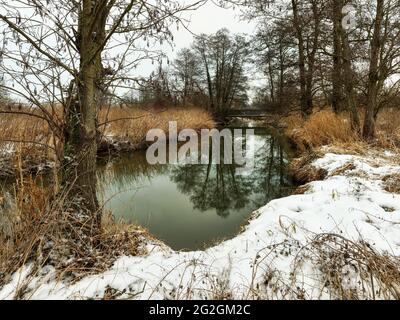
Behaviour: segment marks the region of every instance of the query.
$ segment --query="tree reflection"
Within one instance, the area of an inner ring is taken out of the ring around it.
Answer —
[[[141,152],[135,152],[127,156],[120,158],[115,158],[108,161],[104,160],[99,162],[97,173],[97,177],[99,184],[98,190],[104,194],[104,188],[108,186],[111,181],[114,185],[118,186],[118,191],[123,191],[127,190],[131,187],[139,187],[144,182],[150,181],[156,176],[168,173],[168,167],[160,165],[151,165],[147,162],[145,153]]]
[[[171,179],[176,183],[179,190],[183,193],[188,195],[196,210],[206,211],[212,209],[216,209],[218,216],[227,217],[232,209],[240,209],[245,207],[249,203],[250,199],[248,195],[251,191],[252,185],[248,177],[235,175],[236,167],[233,165],[222,165],[210,164],[206,166],[202,165],[188,165],[181,167],[175,167],[171,172]]]
[[[286,174],[285,165],[285,160],[288,156],[284,148],[284,144],[276,137],[272,136],[264,136],[260,138],[265,142],[256,150],[255,168],[245,174],[236,174],[236,165],[210,164],[206,166],[194,165],[178,166],[172,169],[171,174],[171,178],[177,185],[181,192],[188,195],[193,204],[195,209],[206,211],[214,208],[219,216],[227,217],[233,211],[246,208],[250,210],[254,210],[264,205],[271,200],[289,194],[291,182]]]
[[[112,192],[122,192],[139,189],[145,186],[153,187],[148,182],[154,181],[155,177],[164,176],[171,180],[171,186],[176,185],[179,191],[190,199],[194,210],[204,211],[215,210],[220,217],[227,217],[232,213],[244,209],[248,213],[264,205],[272,200],[289,194],[292,183],[286,174],[285,166],[288,155],[284,142],[274,135],[257,132],[257,146],[255,154],[255,168],[238,175],[236,165],[213,164],[205,165],[186,165],[182,166],[168,165],[149,165],[144,152],[138,152],[112,162],[106,163],[100,166],[98,171],[99,191],[103,196],[107,196],[105,189],[109,188],[111,181],[113,186]],[[221,148],[221,157],[223,157],[223,148]]]
[[[292,182],[288,175],[286,170],[288,155],[285,149],[285,146],[283,142],[279,140],[279,137],[273,136],[269,136],[266,140],[265,144],[260,148],[256,155],[256,166],[252,175],[255,194],[254,202],[256,207],[262,206],[274,199],[288,195],[291,191]]]

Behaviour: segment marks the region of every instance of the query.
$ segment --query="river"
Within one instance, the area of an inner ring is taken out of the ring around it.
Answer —
[[[176,250],[195,250],[209,247],[221,240],[234,237],[256,209],[265,205],[272,200],[292,193],[293,184],[285,169],[291,156],[290,149],[284,138],[264,128],[256,128],[254,137],[255,159],[255,167],[243,173],[237,172],[235,165],[214,164],[208,165],[149,165],[146,159],[146,152],[142,151],[120,156],[101,163],[98,168],[99,186],[99,197],[106,209],[111,210],[117,219],[139,224],[147,229],[155,236]],[[243,123],[232,125],[231,129],[237,128],[246,129]]]

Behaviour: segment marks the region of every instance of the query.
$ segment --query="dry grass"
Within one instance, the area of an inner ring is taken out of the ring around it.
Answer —
[[[370,300],[391,299],[396,300],[400,299],[400,262],[399,257],[379,252],[366,242],[361,240],[356,242],[335,234],[319,234],[303,245],[299,245],[295,239],[269,247],[269,251],[265,259],[278,252],[282,255],[295,255],[295,259],[287,271],[287,275],[283,275],[272,266],[266,269],[264,286],[252,290],[256,297],[281,300],[292,299],[306,300],[311,298],[316,299],[320,298],[335,300]],[[308,294],[310,290],[310,283],[304,281],[304,266],[312,264],[316,269],[307,268],[308,272],[312,270],[312,276],[315,281],[312,298]],[[258,264],[262,263],[264,258],[260,257]]]
[[[384,177],[383,181],[384,183],[384,187],[387,192],[400,194],[400,174],[394,174]]]
[[[42,145],[50,144],[51,131],[45,120],[22,114],[1,114],[0,119],[0,146],[8,145],[14,142],[26,142],[19,145],[26,153],[30,153]],[[35,113],[27,110],[25,111],[35,114]]]
[[[324,282],[327,289],[331,294],[333,298],[338,298],[347,300],[352,299],[400,299],[400,262],[399,258],[385,254],[378,253],[374,248],[364,241],[354,242],[337,235],[327,234],[323,234],[316,237],[311,245],[312,250],[316,255],[321,271],[324,276]]]
[[[355,170],[356,168],[355,164],[351,162],[349,162],[338,168],[331,173],[330,172],[330,176],[337,176],[342,175],[347,172],[350,171]]]
[[[305,120],[299,115],[293,115],[283,120],[283,122],[286,128],[286,133],[301,152],[315,149],[322,146],[340,143],[349,143],[357,140],[357,138],[352,131],[349,121],[343,116],[339,116],[328,110],[324,110],[313,114],[309,119]]]
[[[103,110],[100,114],[100,123],[108,123],[100,128],[105,136],[112,136],[114,141],[119,145],[120,149],[137,149],[143,147],[147,133],[150,129],[161,129],[168,134],[170,121],[177,121],[178,131],[185,129],[192,129],[197,130],[215,128],[215,123],[209,113],[203,109],[191,107],[193,108],[178,108],[163,110],[146,110],[127,108],[114,108],[107,110]]]
[[[313,161],[321,157],[321,154],[311,151],[306,153],[301,157],[293,160],[290,164],[288,169],[290,174],[295,180],[297,182],[301,184],[305,184],[314,181],[324,180],[328,173],[323,169],[317,168],[312,165]]]
[[[60,279],[78,280],[85,275],[100,273],[108,269],[115,261],[119,257],[123,255],[137,256],[146,253],[143,244],[145,239],[150,239],[146,230],[136,226],[115,222],[109,214],[105,214],[100,232],[94,230],[92,214],[80,210],[76,200],[67,203],[67,192],[54,198],[51,190],[44,188],[36,181],[30,180],[19,182],[16,189],[15,198],[11,202],[16,203],[5,213],[9,216],[7,228],[0,230],[0,286],[10,280],[10,276],[20,268],[28,263],[33,263],[33,269],[27,283],[41,271],[43,266],[51,266],[55,268]],[[20,295],[25,295],[23,284]]]
[[[176,121],[178,125],[178,130],[187,129],[192,129],[196,130],[214,128],[215,124],[210,114],[205,110],[193,107],[187,108],[171,108],[164,110],[124,108],[115,107],[102,109],[99,114],[100,132],[107,137],[113,136],[113,139],[103,139],[99,147],[99,152],[108,151],[111,147],[120,151],[130,151],[144,147],[146,134],[151,129],[162,129],[168,132],[169,121]],[[30,171],[47,161],[55,162],[56,158],[56,150],[62,150],[62,146],[54,136],[47,123],[41,118],[20,114],[24,112],[40,115],[39,111],[35,112],[27,109],[20,109],[18,114],[1,114],[0,119],[0,176],[11,176],[15,174],[18,167]],[[5,151],[12,149],[12,156]]]
[[[48,160],[55,160],[55,155],[54,151],[55,147],[53,135],[47,123],[43,120],[35,117],[19,114],[0,114],[0,177],[5,176],[11,176],[15,174],[18,167],[22,167],[26,169],[34,170],[44,163]]]
[[[310,185],[306,185],[308,184],[297,187],[294,191],[293,194],[298,195],[302,195],[308,193],[311,189]]]
[[[215,123],[209,113],[203,109],[193,107],[187,108],[171,108],[164,110],[145,109],[130,108],[126,107],[122,108],[112,107],[114,108],[103,108],[99,114],[100,131],[106,135],[112,135],[123,140],[129,139],[133,144],[138,145],[144,140],[147,133],[150,129],[161,129],[168,132],[168,127],[169,121],[176,121],[178,125],[178,130],[187,129],[196,129],[194,130],[206,129],[215,127]],[[0,146],[6,149],[9,145],[14,143],[26,150],[26,154],[30,154],[34,151],[48,147],[54,147],[53,137],[50,128],[44,120],[31,116],[20,114],[2,114],[0,118]],[[24,110],[15,112],[27,112],[35,114],[33,111],[22,109]]]
[[[330,110],[324,110],[316,112],[307,119],[303,119],[300,114],[294,114],[281,120],[281,124],[285,129],[285,134],[289,137],[300,153],[320,148],[328,145],[332,148],[336,148],[337,152],[343,153],[364,154],[366,150],[372,146],[379,149],[389,149],[398,152],[400,147],[400,110],[394,109],[385,109],[379,113],[376,124],[377,136],[374,142],[370,145],[361,140],[359,136],[352,131],[349,120],[349,115],[345,113],[337,115]],[[363,118],[362,111],[359,118]]]
[[[376,126],[377,132],[377,142],[380,147],[387,149],[395,150],[398,152],[400,148],[400,109],[386,109],[379,113]]]

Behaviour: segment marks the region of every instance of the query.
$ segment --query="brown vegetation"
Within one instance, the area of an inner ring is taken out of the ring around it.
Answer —
[[[10,148],[21,155],[23,159],[34,159],[50,153],[51,150],[55,148],[51,130],[46,121],[38,117],[24,114],[23,111],[15,111],[15,114],[1,114],[0,121],[0,159],[2,150],[9,150]],[[35,116],[40,114],[26,110],[27,113],[31,113]]]
[[[98,152],[106,152],[110,149],[121,151],[131,151],[144,147],[145,138],[148,130],[155,128],[164,130],[168,132],[169,121],[176,121],[178,125],[178,130],[189,128],[196,130],[214,128],[215,124],[210,114],[205,110],[193,107],[187,108],[169,108],[165,110],[147,110],[135,108],[120,108],[115,107],[101,109],[99,116],[99,130],[102,137]],[[57,158],[56,151],[63,148],[55,138],[47,123],[40,118],[19,113],[1,115],[0,124],[0,161],[1,165],[0,172],[0,177],[14,175],[19,167],[24,171],[34,172],[47,161],[55,162]],[[11,147],[13,151],[12,155],[2,154],[2,150],[8,150]],[[59,150],[58,154],[62,154]]]
[[[312,165],[312,162],[320,157],[319,153],[314,152],[310,151],[312,152],[305,153],[302,157],[295,159],[290,163],[289,168],[289,172],[296,182],[301,184],[305,184],[314,181],[323,180],[327,176],[327,172],[323,169],[317,168]]]
[[[162,110],[148,110],[125,108],[112,108],[108,110],[102,110],[100,114],[100,130],[105,137],[113,137],[110,139],[103,139],[103,145],[99,147],[102,151],[112,141],[118,145],[120,149],[137,149],[144,146],[147,132],[152,129],[161,129],[168,134],[170,121],[177,121],[178,131],[184,129],[192,129],[197,130],[214,128],[216,124],[209,113],[203,109],[192,107],[190,108],[177,108]]]
[[[55,198],[51,190],[44,188],[39,181],[30,180],[19,182],[15,192],[14,205],[3,212],[10,218],[2,223],[7,223],[7,227],[0,232],[0,286],[9,281],[12,274],[29,262],[33,263],[33,268],[30,275],[34,278],[44,265],[55,267],[61,280],[67,277],[71,280],[77,280],[86,275],[103,272],[109,268],[119,256],[124,255],[134,256],[144,254],[143,243],[145,238],[151,239],[146,230],[139,227],[119,222],[115,222],[111,215],[103,215],[102,227],[100,232],[92,233],[86,231],[94,227],[90,214],[78,209],[76,203],[67,203],[67,194],[59,195]],[[22,283],[18,295],[25,295],[25,288]]]
[[[385,177],[384,177],[383,181],[385,190],[391,193],[395,193],[400,194],[400,174],[392,174],[394,175],[389,175]]]
[[[291,140],[300,153],[317,149],[324,146],[333,146],[347,151],[345,152],[363,153],[367,148],[367,144],[352,130],[348,115],[344,113],[338,115],[329,110],[322,110],[314,113],[309,118],[305,119],[299,114],[295,114],[285,118],[281,122],[286,134]],[[397,151],[400,147],[400,110],[394,109],[387,109],[381,111],[378,116],[376,124],[377,132],[377,138],[369,143],[374,147],[393,150]]]
[[[293,299],[306,300],[310,298],[305,289],[310,284],[304,282],[304,275],[303,270],[304,264],[310,262],[319,269],[314,272],[320,283],[315,289],[322,296],[328,296],[332,299],[349,300],[363,300],[400,299],[400,268],[399,257],[377,251],[367,243],[361,240],[356,242],[334,234],[319,234],[312,239],[298,251],[290,270],[290,280],[286,279],[278,272],[273,269],[267,270],[265,277],[265,295],[270,299]],[[275,251],[284,253],[295,249],[295,245],[286,242],[283,244],[279,244],[273,247]]]
[[[393,150],[400,150],[400,109],[387,109],[382,111],[378,115],[376,126],[377,132],[377,143],[380,147]]]
[[[325,145],[329,145],[339,143],[348,143],[356,140],[356,135],[352,132],[350,124],[345,116],[342,117],[329,110],[324,110],[315,113],[305,120],[304,118],[299,115],[292,115],[282,121],[286,127],[286,133],[291,139],[299,150],[301,152],[312,150]]]
[[[333,297],[346,300],[351,299],[400,299],[400,265],[399,257],[395,257],[387,254],[380,254],[367,243],[362,241],[356,243],[337,235],[327,234],[323,234],[316,237],[311,245],[312,249],[315,253],[320,267],[320,271],[324,274],[326,287]],[[349,286],[349,278],[356,279],[358,284],[358,289]]]

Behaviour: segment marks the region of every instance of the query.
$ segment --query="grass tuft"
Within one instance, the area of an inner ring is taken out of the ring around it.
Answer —
[[[324,180],[328,174],[326,170],[319,168],[317,168],[312,165],[313,161],[321,157],[321,154],[313,151],[309,151],[311,152],[306,153],[301,157],[293,160],[290,164],[288,169],[290,174],[298,184],[306,184],[313,181],[317,181]]]
[[[391,175],[385,176],[383,180],[384,184],[384,188],[387,192],[400,194],[400,174],[393,174]]]
[[[329,145],[339,143],[348,143],[356,140],[356,136],[352,131],[349,122],[343,117],[337,115],[331,111],[324,110],[311,115],[306,121],[299,115],[293,115],[284,120],[287,134],[301,152],[312,150],[325,145]]]
[[[332,148],[336,148],[338,152],[342,153],[363,154],[372,147],[388,150],[392,150],[398,153],[400,149],[400,110],[396,109],[384,109],[378,115],[376,123],[376,138],[370,146],[351,130],[348,113],[336,114],[330,110],[324,110],[316,112],[307,119],[305,119],[299,114],[294,114],[281,120],[281,124],[285,128],[285,132],[300,153],[320,148],[328,145]],[[363,118],[361,111],[360,118]]]
[[[146,144],[146,136],[148,131],[152,129],[161,129],[168,134],[169,130],[169,121],[177,121],[178,132],[184,129],[193,129],[197,131],[214,128],[216,124],[209,113],[203,109],[192,107],[190,108],[172,108],[164,110],[148,110],[128,108],[118,108],[104,109],[100,114],[100,130],[106,138],[102,140],[100,148],[101,153],[108,150],[106,149],[113,148],[122,151],[129,151],[143,148]]]
[[[152,239],[144,229],[113,220],[109,214],[104,215],[100,232],[92,223],[92,214],[79,209],[79,199],[67,201],[68,197],[67,191],[55,197],[50,190],[44,188],[35,181],[31,179],[19,183],[16,189],[15,198],[10,201],[16,205],[7,208],[8,226],[0,232],[0,286],[9,282],[11,276],[21,267],[31,264],[32,268],[27,283],[47,266],[52,267],[56,270],[60,279],[78,280],[87,275],[100,273],[110,268],[117,258],[123,255],[138,256],[146,253],[143,244]],[[19,293],[25,297],[26,292]]]

